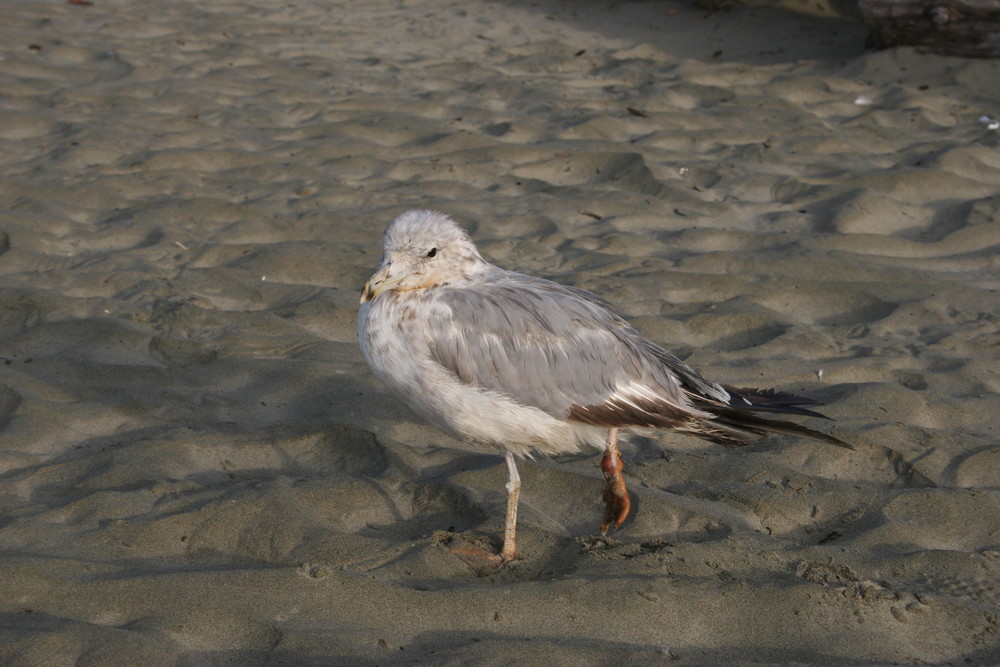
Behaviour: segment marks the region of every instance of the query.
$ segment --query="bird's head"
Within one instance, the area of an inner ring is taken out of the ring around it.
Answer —
[[[478,272],[489,266],[481,256],[466,232],[445,214],[426,210],[410,210],[395,218],[386,229],[383,242],[383,258],[376,271],[364,287],[361,298],[362,304],[375,298],[383,292],[417,290],[461,283],[470,279]]]

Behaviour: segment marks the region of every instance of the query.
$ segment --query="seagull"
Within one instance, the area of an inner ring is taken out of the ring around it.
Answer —
[[[384,232],[382,261],[363,289],[358,319],[358,339],[363,356],[375,376],[414,411],[437,428],[479,451],[502,452],[508,469],[506,519],[499,563],[507,563],[517,558],[516,527],[521,481],[514,458],[575,453],[593,448],[605,451],[600,465],[605,481],[602,533],[623,523],[631,511],[618,441],[619,430],[631,426],[669,429],[729,446],[746,444],[774,431],[850,448],[837,438],[791,422],[760,416],[771,413],[827,418],[805,407],[818,402],[771,389],[740,389],[712,382],[662,347],[645,339],[605,301],[590,292],[494,266],[482,257],[467,232],[443,212],[412,209],[396,217]]]

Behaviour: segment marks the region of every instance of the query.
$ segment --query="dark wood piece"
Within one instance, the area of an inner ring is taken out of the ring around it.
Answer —
[[[882,48],[896,46],[922,46],[942,55],[985,58],[1000,56],[1000,0],[859,0],[862,16],[872,28],[874,45]]]

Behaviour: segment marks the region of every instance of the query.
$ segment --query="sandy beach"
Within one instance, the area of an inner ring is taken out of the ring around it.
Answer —
[[[738,665],[1000,664],[1000,121],[1000,62],[933,56],[910,49],[865,51],[865,24],[823,2],[713,10],[686,2],[333,0],[6,2],[0,8],[0,659],[3,665]],[[634,432],[622,446],[634,507],[630,521],[601,538],[601,454],[521,462],[520,561],[490,573],[461,553],[463,544],[498,549],[506,499],[503,458],[469,451],[422,422],[372,377],[359,352],[355,330],[360,288],[379,261],[381,234],[394,215],[412,207],[442,209],[468,228],[487,260],[595,292],[612,302],[642,332],[715,380],[736,386],[774,386],[821,400],[834,422],[805,421],[856,446],[851,450],[780,435],[734,451],[668,433]]]

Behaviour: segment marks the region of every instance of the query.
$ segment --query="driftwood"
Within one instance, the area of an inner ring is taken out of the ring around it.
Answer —
[[[1000,0],[859,0],[862,16],[872,28],[874,45],[880,47],[905,46],[923,46],[938,54],[984,58],[1000,56]]]

